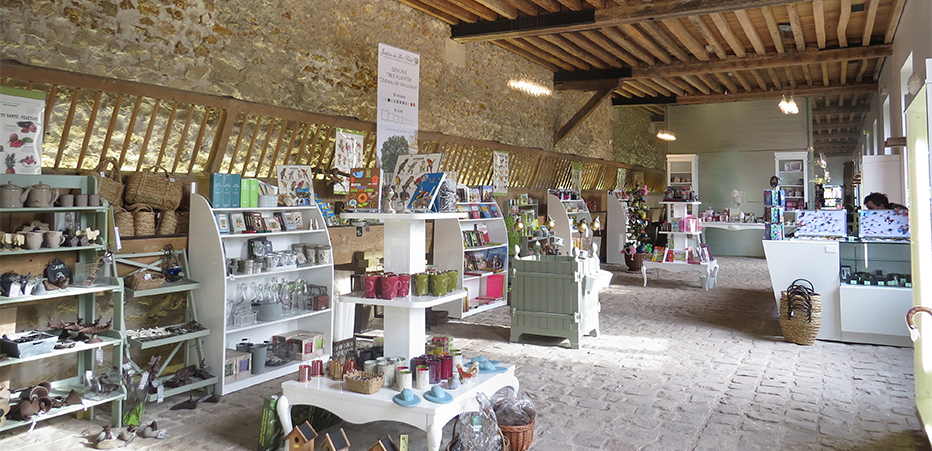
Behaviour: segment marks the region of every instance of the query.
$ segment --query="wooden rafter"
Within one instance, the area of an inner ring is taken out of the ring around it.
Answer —
[[[654,22],[650,21],[651,22],[643,22],[639,24],[641,28],[664,48],[668,52],[676,58],[684,62],[688,61],[688,57],[684,51]]]
[[[824,49],[826,45],[826,34],[824,10],[824,0],[813,0],[812,4],[815,30],[817,39],[817,44],[819,49]]]
[[[788,4],[786,7],[790,22],[797,50],[801,52],[805,50],[806,48],[805,38],[799,13],[795,4]]]
[[[847,27],[851,13],[851,0],[840,0],[840,13],[838,21],[837,29],[836,29],[838,41],[840,47],[848,47],[847,36]]]
[[[757,91],[749,93],[740,93],[724,95],[691,96],[677,97],[677,104],[721,103],[754,100],[775,99],[779,99],[783,93],[779,91],[770,91],[760,92]],[[856,92],[870,92],[877,91],[878,87],[877,83],[866,83],[862,84],[851,84],[843,86],[820,87],[799,87],[794,90],[797,97],[827,94],[835,94],[843,92],[849,93]]]
[[[502,0],[476,0],[476,2],[481,4],[494,11],[506,19],[514,19],[518,17],[518,10],[514,5]]]
[[[869,0],[869,4],[867,8],[867,15],[865,22],[864,30],[862,36],[862,45],[866,46],[871,44],[871,38],[879,6],[880,0]]]
[[[570,132],[574,129],[598,107],[605,99],[609,97],[614,89],[606,89],[596,92],[590,99],[580,110],[576,112],[572,118],[558,130],[554,137],[554,147],[561,142],[568,136]]]
[[[654,43],[635,26],[630,24],[625,24],[620,26],[621,30],[641,47],[645,49],[659,60],[665,64],[670,64],[672,60],[669,53],[666,52]]]
[[[785,52],[785,48],[783,44],[781,35],[776,20],[770,7],[765,7],[760,9],[765,19],[771,39],[777,52],[781,54]]]
[[[707,44],[720,59],[725,59],[727,55],[723,47],[702,18],[698,16],[691,16],[687,19],[699,30],[701,36],[705,39]],[[702,53],[707,53],[705,49],[701,49]]]

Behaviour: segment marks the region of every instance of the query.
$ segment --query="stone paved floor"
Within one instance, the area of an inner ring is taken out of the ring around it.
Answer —
[[[517,364],[521,390],[534,400],[539,411],[533,451],[632,450],[930,450],[929,442],[920,425],[913,401],[912,349],[822,342],[808,348],[785,342],[780,335],[765,260],[721,257],[722,270],[715,290],[701,291],[696,273],[663,273],[642,288],[639,273],[628,273],[617,267],[612,285],[601,293],[601,332],[598,337],[585,337],[579,350],[571,350],[552,338],[531,337],[524,343],[509,343],[507,308],[469,317],[469,323],[452,323],[433,329],[434,333],[451,335],[468,356],[481,355]],[[229,395],[218,404],[203,404],[195,411],[168,411],[184,397],[149,406],[147,416],[170,430],[167,440],[138,439],[125,448],[155,450],[255,450],[262,397],[279,392],[280,379]],[[88,447],[85,437],[99,432],[98,422],[60,418],[41,423],[32,433],[19,430],[0,435],[1,450],[82,450]],[[426,434],[414,428],[390,421],[359,425],[341,423],[355,449],[367,449],[381,436],[409,433],[413,451],[426,451]],[[444,445],[450,436],[451,422],[445,430]]]

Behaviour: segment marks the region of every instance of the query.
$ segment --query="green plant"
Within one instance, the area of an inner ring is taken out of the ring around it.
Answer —
[[[631,192],[628,197],[628,219],[627,230],[628,240],[625,246],[627,253],[641,252],[646,253],[651,251],[651,246],[647,232],[648,221],[647,216],[649,208],[646,201],[647,187],[643,186]]]

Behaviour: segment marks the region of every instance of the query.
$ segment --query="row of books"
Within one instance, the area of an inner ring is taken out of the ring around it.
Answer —
[[[463,213],[467,213],[470,219],[497,218],[502,216],[501,212],[497,204],[493,202],[489,203],[457,203],[457,211]]]
[[[257,179],[244,179],[238,174],[211,173],[209,179],[209,200],[213,208],[257,208],[259,194],[275,194],[273,187]]]
[[[484,246],[490,243],[488,229],[485,224],[476,224],[474,230],[467,230],[462,232],[464,239],[464,246],[468,248]]]
[[[685,249],[674,249],[662,247],[654,247],[651,257],[651,261],[656,262],[670,262],[694,264],[707,263],[714,259],[707,244],[701,244],[697,247],[689,247]]]
[[[302,212],[298,211],[288,212],[277,212],[271,217],[263,217],[260,212],[248,212],[220,213],[216,213],[216,219],[218,226],[220,232],[224,234],[229,233],[263,233],[304,229]]]

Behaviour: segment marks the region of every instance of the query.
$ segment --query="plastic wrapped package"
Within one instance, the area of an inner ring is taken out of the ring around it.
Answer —
[[[496,416],[491,402],[488,397],[479,392],[476,398],[479,405],[479,411],[468,411],[460,414],[456,421],[453,437],[449,447],[449,451],[499,451],[503,449],[502,437]]]
[[[497,397],[493,402],[493,407],[499,426],[522,426],[530,423],[536,418],[536,411],[532,401],[523,394],[513,396],[507,393],[505,396]]]

